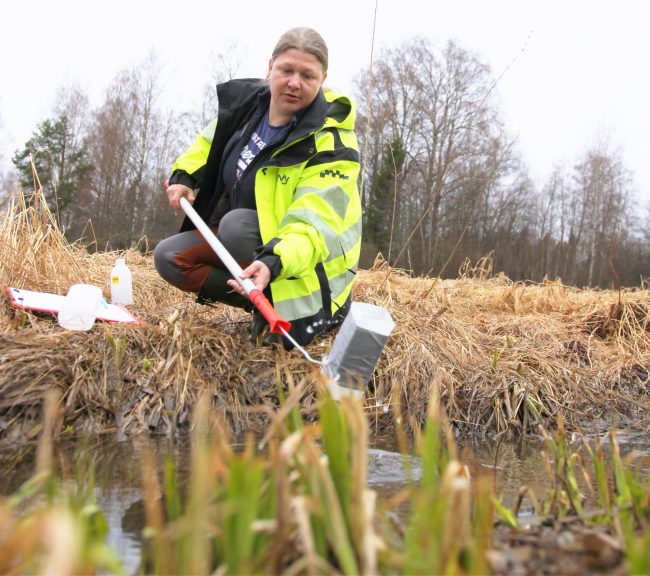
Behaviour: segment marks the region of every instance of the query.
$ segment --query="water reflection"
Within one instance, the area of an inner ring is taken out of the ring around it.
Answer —
[[[370,448],[368,452],[368,485],[376,490],[381,490],[381,487],[388,487],[395,486],[400,487],[410,481],[417,481],[421,475],[421,468],[419,458],[387,450],[376,448]]]
[[[549,483],[545,468],[543,442],[536,439],[521,439],[517,441],[500,442],[475,439],[461,442],[462,460],[469,465],[474,477],[483,476],[490,478],[494,494],[500,496],[503,503],[510,507],[516,503],[521,486],[526,486],[540,497],[548,490]]]

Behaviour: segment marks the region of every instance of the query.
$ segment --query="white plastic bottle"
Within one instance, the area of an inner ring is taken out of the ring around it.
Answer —
[[[132,275],[123,258],[118,258],[110,274],[111,303],[114,304],[128,305],[133,303],[132,286]]]

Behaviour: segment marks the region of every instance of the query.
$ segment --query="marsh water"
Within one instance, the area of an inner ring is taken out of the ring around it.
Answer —
[[[97,439],[90,441],[68,441],[56,443],[54,464],[61,478],[72,482],[92,470],[97,503],[104,513],[109,526],[108,544],[120,554],[127,573],[135,573],[139,566],[141,546],[141,532],[143,525],[142,482],[140,466],[143,438],[132,438],[127,440]],[[503,441],[480,439],[459,441],[459,453],[474,475],[485,475],[491,479],[494,491],[508,507],[513,507],[521,487],[525,484],[542,499],[549,486],[545,466],[545,455],[542,442],[538,440]],[[368,484],[385,503],[411,480],[417,480],[421,471],[418,458],[401,454],[391,436],[371,435],[368,456]],[[35,447],[29,446],[18,449],[0,451],[0,494],[7,495],[15,491],[34,471]],[[173,458],[180,478],[188,469],[190,441],[187,437],[180,436],[173,438],[146,437],[147,445],[153,449],[157,461],[162,468],[167,458]],[[650,455],[650,441],[648,437],[622,437],[618,438],[625,450]]]

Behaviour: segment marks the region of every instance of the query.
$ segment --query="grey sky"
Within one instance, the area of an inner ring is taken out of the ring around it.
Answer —
[[[555,164],[571,165],[602,138],[620,152],[626,167],[634,174],[640,198],[650,199],[650,106],[650,83],[645,79],[650,44],[643,0],[547,0],[543,1],[501,0],[379,0],[374,52],[417,35],[443,42],[451,38],[489,64],[495,78],[502,74],[495,91],[506,126],[535,179],[541,184]],[[296,25],[310,25],[322,33],[330,48],[329,84],[348,91],[357,72],[369,65],[375,0],[329,0],[325,2],[251,0],[247,2],[120,0],[102,3],[68,0],[36,0],[3,2],[0,50],[2,57],[2,85],[0,89],[0,152],[6,164],[13,152],[27,140],[38,123],[49,116],[58,87],[77,82],[96,104],[117,72],[142,62],[153,49],[164,66],[166,99],[193,106],[211,72],[210,58],[231,40],[241,48],[239,73],[243,76],[264,75],[271,49],[282,31]]]

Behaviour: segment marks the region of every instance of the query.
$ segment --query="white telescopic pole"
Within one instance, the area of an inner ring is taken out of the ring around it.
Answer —
[[[254,283],[249,279],[240,279],[242,269],[235,259],[234,259],[212,231],[194,209],[185,197],[181,197],[179,202],[180,206],[215,252],[232,275],[242,287],[248,295],[255,287]]]
[[[255,295],[256,287],[252,280],[239,278],[242,272],[241,267],[194,209],[185,197],[181,197],[179,203],[182,209],[215,252],[232,275],[242,287],[249,296]],[[279,324],[278,329],[302,354],[306,359],[316,364],[322,364],[322,362],[312,358],[304,348],[298,344],[295,340],[283,326]]]

